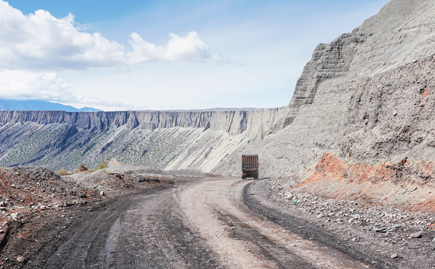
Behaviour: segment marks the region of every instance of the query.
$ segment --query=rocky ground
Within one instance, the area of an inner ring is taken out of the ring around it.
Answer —
[[[323,260],[349,268],[431,268],[435,260],[435,214],[414,212],[398,208],[341,199],[330,199],[310,194],[295,187],[298,182],[287,179],[267,179],[251,182],[233,178],[214,177],[199,173],[160,171],[122,165],[111,165],[107,169],[91,172],[82,172],[60,177],[51,171],[41,168],[3,168],[1,176],[2,207],[0,233],[2,241],[0,253],[0,268],[56,268],[60,265],[71,266],[77,261],[87,266],[110,264],[127,268],[145,264],[178,268],[175,264],[200,264],[206,268],[226,267],[233,268],[236,263],[250,269],[253,259],[259,264],[267,264],[274,268],[278,263],[284,268],[330,268]],[[132,250],[123,241],[139,246],[137,256],[131,254]],[[160,252],[174,253],[163,259]],[[144,240],[143,232],[154,242]],[[179,249],[187,252],[182,255],[176,254]],[[169,215],[177,218],[168,220]]]
[[[80,206],[43,211],[35,215],[29,221],[23,220],[6,247],[1,253],[1,267],[6,268],[264,268],[395,268],[399,260],[379,255],[372,250],[362,253],[354,250],[353,246],[348,244],[344,250],[343,244],[337,244],[337,236],[325,234],[322,227],[314,227],[307,220],[287,222],[289,219],[296,220],[293,216],[282,214],[275,208],[260,205],[265,201],[256,199],[256,193],[261,199],[261,182],[246,181],[238,178],[208,177],[175,178],[174,184],[156,186],[150,189]],[[306,237],[305,232],[315,235]],[[269,218],[269,214],[274,214],[274,219]],[[260,192],[254,189],[260,185]]]
[[[240,263],[249,268],[244,258],[239,261],[231,252],[249,251],[258,248],[259,263],[288,264],[283,268],[293,268],[293,264],[317,265],[323,268],[328,268],[325,264],[321,266],[318,259],[330,251],[343,256],[335,262],[360,262],[375,268],[431,268],[435,261],[435,214],[426,212],[410,211],[397,206],[387,206],[381,203],[369,203],[348,199],[331,199],[327,197],[308,193],[298,177],[282,179],[267,179],[249,182],[237,179],[214,177],[200,172],[151,170],[141,167],[127,166],[113,160],[106,169],[94,171],[84,171],[62,176],[41,167],[26,167],[0,168],[0,268],[38,268],[50,264],[52,269],[66,260],[55,255],[69,255],[69,246],[82,255],[97,255],[92,248],[88,251],[81,249],[81,244],[89,244],[89,240],[102,243],[109,248],[105,234],[117,232],[120,224],[125,231],[112,241],[131,238],[128,234],[130,223],[129,218],[136,218],[135,223],[149,223],[145,231],[158,235],[157,244],[178,238],[181,250],[187,246],[201,244],[200,252],[186,252],[190,258],[186,261],[181,255],[177,263],[193,263],[197,254],[202,257],[201,264],[209,268],[214,268],[205,259],[212,259],[216,266],[222,261],[231,268],[233,263]],[[143,248],[153,260],[159,257],[158,251],[175,251],[169,243],[167,250],[151,245]],[[105,262],[121,263],[128,267],[121,255],[113,259],[111,252],[96,245],[96,249],[107,256]],[[180,219],[172,223],[167,222],[167,213],[173,211]],[[159,223],[165,223],[167,235],[158,233]],[[156,265],[171,264],[175,261],[155,260]],[[219,230],[217,239],[209,230],[210,226]],[[176,234],[180,229],[189,234],[187,239]],[[240,240],[249,245],[246,249],[237,247]],[[217,222],[212,225],[217,209],[221,207]],[[142,235],[136,233],[136,244],[142,243]],[[222,250],[228,248],[229,244],[235,249],[227,253]],[[144,261],[129,257],[141,265]],[[160,212],[159,219],[154,219],[155,212]],[[87,264],[92,260],[83,258],[83,262]],[[257,236],[252,236],[252,229],[256,230]],[[286,255],[279,246],[287,248]],[[94,240],[87,237],[96,234]],[[73,260],[69,259],[67,264],[73,264]],[[323,252],[315,249],[329,249]],[[292,254],[295,259],[288,259]],[[176,214],[187,214],[180,217]],[[184,223],[186,217],[189,221]]]
[[[256,183],[251,189],[256,192],[256,198],[269,207],[274,208],[293,216],[306,220],[342,241],[350,244],[364,252],[378,253],[382,256],[390,258],[394,268],[432,268],[435,261],[435,214],[409,211],[395,207],[366,204],[349,200],[338,200],[321,197],[298,191],[293,188],[292,181],[287,179],[268,179]]]
[[[166,173],[130,170],[125,173],[104,171],[100,170],[92,172],[85,171],[69,175],[61,176],[49,170],[39,167],[16,167],[12,168],[0,168],[0,268],[7,268],[17,263],[24,262],[27,257],[39,248],[46,247],[53,238],[53,230],[61,230],[71,225],[77,225],[86,212],[102,207],[109,201],[117,197],[139,192],[172,184],[174,177]]]

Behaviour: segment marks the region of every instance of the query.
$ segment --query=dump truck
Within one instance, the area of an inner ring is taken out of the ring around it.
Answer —
[[[242,170],[243,174],[242,175],[242,179],[252,178],[257,179],[259,178],[259,168],[258,155],[242,155]]]

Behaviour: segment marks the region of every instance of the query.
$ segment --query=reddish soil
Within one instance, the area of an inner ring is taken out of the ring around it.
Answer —
[[[361,164],[348,164],[342,161],[337,157],[329,153],[325,153],[319,162],[311,171],[310,175],[301,183],[294,187],[311,193],[331,198],[342,198],[349,199],[371,204],[385,204],[396,205],[408,210],[435,213],[435,162],[422,161],[413,163],[406,159],[393,163],[386,163],[376,166]]]
[[[63,181],[61,177],[49,170],[42,168],[0,168],[0,246],[0,250],[6,243],[10,231],[19,219],[31,212],[41,212],[48,209],[89,202],[98,197],[95,191],[83,189],[79,190],[77,187],[70,183]],[[24,233],[17,236],[26,236]]]
[[[424,88],[422,95],[423,98],[429,96],[431,92],[431,89],[429,88]]]

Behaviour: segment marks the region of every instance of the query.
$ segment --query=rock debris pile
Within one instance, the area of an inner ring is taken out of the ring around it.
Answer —
[[[50,170],[39,167],[14,167],[12,168],[0,168],[0,250],[5,246],[9,234],[13,234],[14,229],[21,225],[30,221],[30,218],[38,216],[47,211],[64,211],[69,207],[86,205],[92,202],[98,202],[108,197],[112,198],[118,195],[121,195],[153,187],[172,183],[171,178],[158,175],[153,175],[137,173],[130,171],[128,175],[121,173],[108,173],[100,171],[92,172],[82,172],[62,177]],[[29,231],[27,236],[31,236],[32,231]]]
[[[378,248],[379,253],[392,259],[397,259],[405,264],[409,264],[412,259],[419,260],[423,255],[428,264],[435,259],[435,214],[426,212],[414,211],[409,211],[402,208],[375,204],[369,204],[343,199],[331,199],[314,195],[295,189],[289,180],[281,179],[268,179],[256,184],[257,190],[263,188],[266,200],[272,201],[279,207],[289,211],[291,215],[304,219],[327,231],[343,240],[364,246],[372,250]],[[431,268],[423,264],[421,268]]]
[[[276,194],[277,199],[306,213],[313,215],[327,224],[332,223],[340,223],[358,226],[362,226],[365,231],[369,232],[373,231],[379,233],[390,234],[386,241],[392,242],[406,238],[411,234],[417,231],[428,231],[433,232],[435,228],[435,214],[429,213],[406,211],[402,209],[377,205],[372,206],[365,204],[349,200],[339,200],[323,198],[306,193],[295,192],[290,189],[282,186],[288,185],[286,181],[279,179],[274,179],[270,181],[271,191]]]

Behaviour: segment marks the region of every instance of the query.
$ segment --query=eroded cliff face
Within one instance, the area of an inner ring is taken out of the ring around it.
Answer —
[[[329,79],[345,76],[349,70],[357,48],[358,46],[366,41],[370,34],[351,33],[349,34],[343,34],[330,44],[319,44],[313,54],[311,61],[307,63],[300,78],[298,80],[295,89],[295,91],[290,102],[288,113],[283,122],[283,127],[290,125],[294,120],[298,114],[300,106],[313,104],[317,91],[322,82]]]
[[[169,112],[149,111],[78,113],[54,111],[0,111],[0,165],[5,166],[33,165],[57,169],[65,168],[73,171],[81,162],[93,168],[104,160],[114,157],[127,164],[148,166],[153,168],[192,169],[209,172],[226,155],[242,144],[252,140],[260,139],[270,130],[276,129],[286,108],[247,111],[223,111]]]
[[[290,125],[298,114],[301,106],[313,104],[316,94],[324,81],[335,79],[336,84],[385,72],[402,65],[431,55],[435,53],[435,39],[434,35],[435,19],[434,13],[435,3],[429,0],[416,1],[412,0],[393,0],[388,3],[378,14],[368,19],[351,33],[342,35],[329,44],[320,44],[315,50],[311,59],[305,67],[301,76],[296,85],[294,94],[289,105],[289,110],[283,122],[283,127]]]
[[[260,153],[262,176],[280,176],[306,170],[316,164],[324,153],[333,153],[345,162],[378,165],[383,162],[398,161],[406,157],[416,161],[420,160],[435,161],[435,153],[433,146],[433,93],[435,78],[434,74],[435,34],[435,1],[392,0],[378,14],[367,20],[350,34],[342,35],[328,45],[320,44],[316,49],[311,60],[306,66],[298,82],[287,113],[283,120],[283,128],[263,141],[254,141],[245,147],[238,149],[226,158],[226,162],[219,165],[212,170],[217,173],[225,173],[237,171],[240,166],[240,154],[247,152]]]

